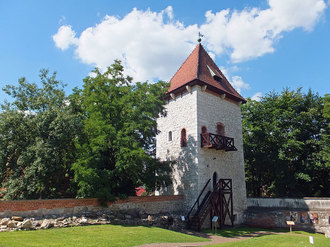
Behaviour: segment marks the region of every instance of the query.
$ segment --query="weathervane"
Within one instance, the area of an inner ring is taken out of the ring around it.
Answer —
[[[199,31],[198,36],[199,36],[198,40],[199,44],[202,40],[202,37],[204,37],[204,35],[202,35]]]

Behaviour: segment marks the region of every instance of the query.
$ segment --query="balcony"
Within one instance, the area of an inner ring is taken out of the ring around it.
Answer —
[[[209,133],[202,133],[201,136],[201,147],[204,148],[214,149],[218,150],[233,151],[237,151],[236,147],[234,145],[234,138],[232,138],[215,134]]]

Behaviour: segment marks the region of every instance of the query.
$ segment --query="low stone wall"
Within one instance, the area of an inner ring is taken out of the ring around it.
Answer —
[[[171,196],[156,196],[134,197],[129,197],[124,200],[118,200],[114,202],[108,202],[108,208],[101,207],[97,199],[96,198],[76,199],[61,199],[39,200],[28,200],[6,201],[0,201],[0,217],[10,217],[14,216],[31,217],[42,217],[54,215],[61,216],[70,216],[92,212],[102,211],[106,210],[111,211],[137,211],[141,214],[160,214],[165,213],[172,214],[170,213],[180,214],[182,211],[183,203],[183,196],[178,196],[175,195]]]
[[[311,210],[315,209],[320,210],[329,210],[330,208],[330,198],[302,198],[304,199],[298,198],[248,198],[247,201],[247,207],[252,207],[273,208],[283,208],[306,209]]]
[[[16,216],[0,218],[0,232],[24,230],[35,230],[53,228],[69,227],[89,225],[100,225],[111,224],[148,226],[152,226],[175,230],[182,230],[185,226],[185,222],[181,220],[181,215],[166,213],[151,214],[144,214],[137,210],[132,209],[130,210],[110,210],[103,207],[103,210],[95,212],[89,211],[79,213],[72,217],[68,216],[64,217],[54,215],[42,217],[41,216],[35,217],[26,217]]]
[[[292,229],[301,229],[325,233],[330,230],[330,198],[318,198],[320,199],[310,198],[297,199],[291,198],[247,198],[247,209],[245,215],[245,224],[256,227],[289,228],[285,221],[294,221],[295,225]]]

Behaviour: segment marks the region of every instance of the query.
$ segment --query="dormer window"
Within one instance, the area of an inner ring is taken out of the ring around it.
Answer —
[[[181,131],[181,139],[180,141],[181,147],[186,147],[187,145],[187,141],[186,130],[184,127]]]
[[[222,80],[222,78],[216,75],[214,75],[213,78],[214,79],[219,82],[223,81]]]
[[[207,68],[208,68],[210,73],[214,80],[217,80],[215,81],[221,82],[222,80],[222,79],[221,75],[217,75],[207,64]]]

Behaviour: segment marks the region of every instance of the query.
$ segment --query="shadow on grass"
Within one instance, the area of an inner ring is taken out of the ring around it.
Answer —
[[[120,225],[120,226],[129,228],[130,227],[136,227],[138,226],[150,229],[153,228],[157,228],[169,231],[169,232],[173,232],[188,235],[190,236],[204,238],[204,240],[202,239],[201,238],[199,242],[210,241],[211,239],[211,235],[206,232],[199,232],[186,229],[180,229],[182,230],[176,229],[169,229],[165,227],[158,226],[154,226],[136,225]]]
[[[285,233],[289,231],[285,229],[277,229],[259,228],[240,226],[236,227],[226,227],[222,229],[217,229],[217,230],[216,234],[213,233],[211,229],[205,229],[200,232],[193,231],[185,229],[183,230],[172,230],[165,228],[164,227],[163,229],[174,232],[177,232],[189,235],[203,238],[207,239],[211,239],[211,236],[214,235],[227,238],[244,237],[258,237],[266,235],[271,235],[279,233]],[[120,226],[127,227],[136,227],[136,225],[122,225]],[[142,227],[148,228],[152,228],[155,226],[144,226]],[[161,227],[157,226],[156,228],[163,228]]]
[[[262,228],[242,227],[237,227],[231,228],[233,227],[230,227],[222,229],[217,229],[216,235],[212,233],[211,229],[209,229],[203,230],[203,233],[208,234],[212,234],[218,236],[230,238],[239,237],[256,237],[265,235],[269,235],[283,232],[287,232],[286,230],[282,229],[270,229]]]
[[[169,229],[165,227],[157,226],[139,225],[121,225],[119,226],[126,227],[136,227],[138,226],[147,228],[151,229],[152,228],[158,228],[163,229],[168,231],[173,232],[184,234],[192,236],[204,238],[210,241],[211,237],[210,233],[209,233],[205,231],[199,232],[186,229],[179,230]]]

